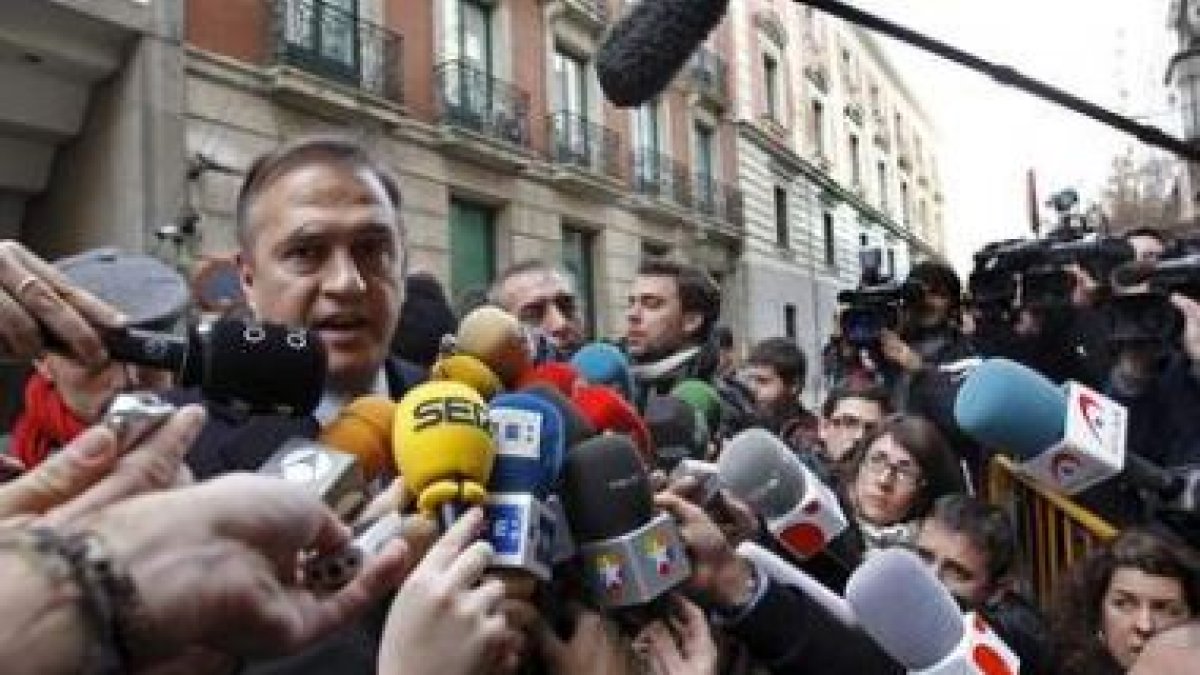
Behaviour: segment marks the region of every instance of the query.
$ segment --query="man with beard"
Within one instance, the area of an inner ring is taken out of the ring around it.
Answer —
[[[817,440],[819,424],[817,416],[805,409],[800,400],[805,381],[807,366],[805,354],[793,341],[782,337],[765,339],[754,346],[748,359],[744,378],[753,392],[758,420],[760,424],[780,437],[798,452],[810,452]]]

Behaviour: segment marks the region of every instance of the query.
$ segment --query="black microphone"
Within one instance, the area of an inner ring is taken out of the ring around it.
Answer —
[[[666,88],[675,75],[720,21],[727,9],[728,0],[644,0],[639,2],[621,19],[614,24],[596,53],[595,66],[600,85],[607,99],[618,107],[635,107],[653,98]]]
[[[222,318],[210,323],[190,327],[186,337],[127,327],[104,331],[101,338],[113,361],[173,372],[180,387],[199,386],[206,399],[240,413],[299,415],[309,414],[317,407],[323,391],[326,372],[326,355],[319,337],[310,330],[235,318]],[[62,341],[48,334],[43,336],[49,349],[64,349]]]

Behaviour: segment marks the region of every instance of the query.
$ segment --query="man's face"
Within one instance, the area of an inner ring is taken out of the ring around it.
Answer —
[[[332,163],[317,163],[300,166],[281,176],[264,191],[249,212],[251,229],[248,249],[240,257],[243,289],[258,319],[313,329],[319,334],[327,351],[329,383],[332,388],[361,392],[369,388],[386,358],[403,296],[404,260],[397,213],[379,179],[368,170]]]
[[[1162,242],[1153,237],[1145,236],[1132,236],[1127,239],[1128,243],[1134,249],[1136,261],[1153,263],[1159,261],[1165,253],[1165,248]]]
[[[1150,574],[1131,567],[1120,567],[1114,572],[1102,600],[1101,613],[1101,633],[1105,646],[1123,669],[1128,669],[1134,663],[1149,640],[1159,633],[1188,621],[1191,615],[1180,579]]]
[[[42,375],[53,383],[56,391],[67,406],[79,420],[89,424],[97,423],[113,398],[120,393],[138,390],[162,390],[171,387],[171,378],[168,372],[113,362],[96,368],[90,368],[69,357],[53,353],[48,353],[35,362],[35,366]]]
[[[848,397],[838,401],[829,417],[821,419],[819,429],[824,451],[828,459],[839,462],[846,458],[857,443],[882,422],[883,412],[879,404],[874,401],[862,398]]]
[[[752,391],[758,411],[762,415],[770,415],[796,402],[797,394],[795,388],[784,381],[773,367],[759,364],[751,364],[745,368],[745,381]]]
[[[927,518],[921,527],[916,540],[916,552],[952,595],[970,607],[977,608],[985,604],[995,589],[989,578],[986,552],[977,547],[966,534],[948,529],[935,518]]]
[[[574,351],[582,342],[584,330],[576,296],[564,275],[554,270],[534,270],[512,276],[500,288],[500,301],[505,309],[519,318],[524,324],[542,330],[559,350],[568,353]]]
[[[635,359],[643,359],[668,355],[681,349],[688,341],[688,335],[700,329],[701,317],[695,313],[684,313],[679,295],[677,281],[671,276],[642,276],[635,278],[629,298],[626,335],[628,350]]]

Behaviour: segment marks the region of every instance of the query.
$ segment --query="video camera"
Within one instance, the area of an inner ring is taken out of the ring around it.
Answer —
[[[860,348],[868,348],[879,343],[883,329],[897,330],[900,325],[905,304],[917,301],[923,292],[918,283],[898,283],[882,272],[882,251],[877,248],[860,250],[859,256],[862,272],[858,288],[839,292],[836,300],[844,306],[840,320],[842,337],[851,344]]]

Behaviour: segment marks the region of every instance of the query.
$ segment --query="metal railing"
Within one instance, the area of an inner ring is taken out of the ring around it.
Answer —
[[[723,220],[737,227],[742,226],[742,217],[743,199],[740,191],[724,183],[714,180],[712,176],[702,173],[697,173],[694,177],[693,198],[693,205],[697,212],[708,217]]]
[[[728,101],[728,68],[724,59],[708,48],[701,47],[693,55],[690,62],[690,73],[693,80],[702,93],[718,101]]]
[[[563,0],[566,4],[574,6],[575,9],[596,23],[604,25],[609,22],[609,13],[606,0]]]
[[[649,150],[639,149],[631,153],[631,181],[634,191],[640,194],[671,200],[681,206],[691,206],[692,198],[688,173],[684,165],[663,154]]]
[[[588,121],[585,117],[566,111],[551,114],[548,119],[551,135],[550,155],[553,162],[574,166],[619,180],[621,176],[619,135],[613,130]]]
[[[270,0],[270,45],[272,62],[296,67],[326,78],[342,82],[395,102],[402,102],[402,39],[400,35],[371,22],[360,19],[355,13],[321,0]]]
[[[489,136],[517,146],[526,147],[530,146],[530,126],[529,121],[530,97],[527,92],[510,83],[495,77],[486,71],[464,61],[452,60],[436,65],[434,75],[434,84],[438,121]]]
[[[1022,474],[1008,458],[998,455],[989,464],[987,497],[989,502],[1009,510],[1017,534],[1019,560],[1022,567],[1030,576],[1034,597],[1044,602],[1052,598],[1061,578],[1077,562],[1115,538],[1118,529],[1066,497],[1044,488]]]

